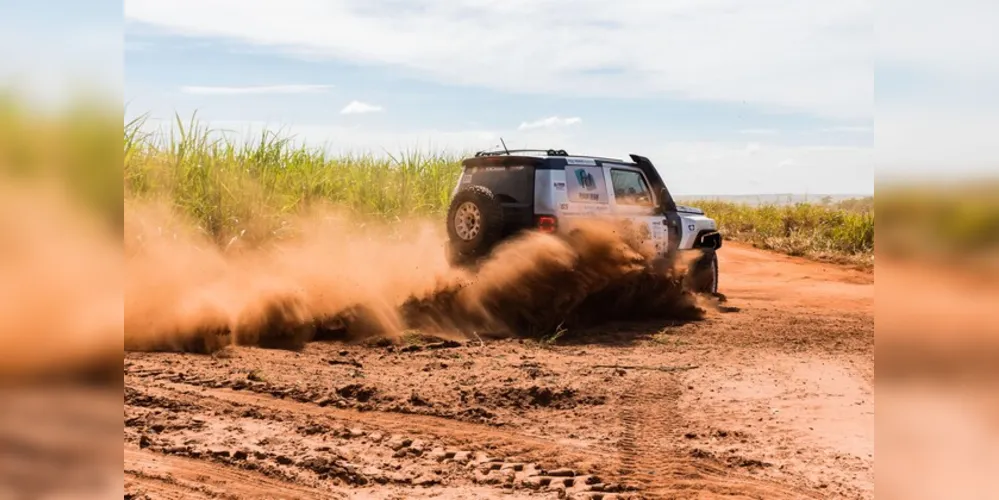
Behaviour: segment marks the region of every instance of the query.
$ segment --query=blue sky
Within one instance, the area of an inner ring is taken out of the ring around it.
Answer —
[[[873,145],[872,3],[850,1],[834,7],[809,7],[767,0],[752,9],[735,0],[655,3],[640,0],[625,2],[364,0],[330,1],[305,0],[221,2],[128,0],[125,9],[125,97],[130,113],[148,113],[160,118],[194,113],[218,127],[250,133],[264,126],[280,127],[303,140],[340,150],[380,152],[411,148],[473,150],[497,147],[502,137],[510,147],[564,148],[572,152],[623,157],[632,152],[651,156],[678,193],[740,194],[781,192],[864,193],[873,192]],[[823,47],[829,57],[819,62],[806,52]]]
[[[875,176],[993,171],[999,154],[991,133],[999,123],[999,49],[990,34],[999,10],[988,0],[906,1],[841,0],[836,2],[709,0],[503,0],[126,0],[123,6],[101,0],[83,9],[80,2],[61,0],[45,3],[68,16],[42,16],[40,5],[25,2],[0,24],[15,43],[18,31],[56,29],[71,41],[57,54],[122,93],[127,117],[150,112],[150,127],[165,126],[176,112],[186,119],[194,112],[211,126],[248,134],[277,127],[307,142],[346,151],[392,152],[415,148],[474,150],[496,147],[501,136],[509,146],[556,147],[584,154],[624,156],[632,152],[651,156],[678,194],[873,193]],[[98,67],[66,47],[116,48],[123,57]],[[82,28],[61,20],[84,20]],[[37,62],[24,57],[16,61],[29,66]]]
[[[86,2],[69,0],[53,0],[43,1],[16,0],[4,2],[0,11],[0,76],[0,86],[12,86],[22,96],[37,105],[59,104],[83,87],[109,95],[120,95],[122,91],[123,67],[121,56],[123,48],[121,28],[123,22],[122,3],[105,0],[90,0]]]

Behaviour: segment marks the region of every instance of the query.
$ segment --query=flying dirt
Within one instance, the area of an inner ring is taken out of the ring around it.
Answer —
[[[146,203],[127,206],[125,230],[124,490],[128,498],[469,498],[566,498],[607,500],[629,498],[873,498],[873,274],[780,256],[729,243],[721,250],[727,304],[688,291],[684,276],[689,263],[650,259],[627,233],[597,221],[561,238],[536,232],[504,243],[474,272],[449,268],[443,252],[444,237],[435,223],[377,224],[318,209],[291,221],[267,242],[209,238],[168,209]]]
[[[657,319],[697,320],[705,315],[695,296],[684,288],[684,266],[643,254],[637,240],[605,221],[593,221],[564,237],[534,232],[503,244],[475,273],[449,268],[443,260],[444,237],[429,223],[413,224],[407,233],[391,235],[384,226],[363,230],[347,218],[320,212],[297,219],[298,235],[265,247],[221,248],[199,235],[175,215],[154,206],[130,207],[126,223],[126,284],[125,350],[214,352],[231,344],[296,349],[317,338],[369,339],[375,337],[395,339],[412,330],[443,336],[538,336],[566,329],[594,326],[612,320]]]
[[[874,498],[873,276],[868,273],[781,256],[729,242],[722,250],[728,309],[702,307],[701,320],[672,319],[609,323],[571,332],[551,344],[508,335],[467,341],[435,341],[407,336],[396,344],[326,340],[292,350],[233,345],[206,355],[170,352],[127,352],[124,360],[124,489],[129,498],[446,498],[566,498],[607,500],[629,498]],[[391,275],[396,282],[427,287],[393,291],[392,300],[366,302],[391,322],[422,321],[430,330],[516,324],[533,318],[503,305],[536,299],[538,307],[522,309],[547,322],[546,310],[558,306],[587,322],[581,312],[597,299],[526,294],[515,286],[550,275],[530,265],[532,255],[503,267],[486,264],[478,275],[511,271],[484,287],[467,274],[450,275],[429,237],[426,251],[412,244],[408,256],[426,255],[428,275]],[[361,282],[358,293],[337,295],[340,308],[393,290],[386,281]],[[572,263],[576,257],[555,239],[537,238],[526,243]],[[476,301],[498,291],[514,294],[505,302]],[[382,238],[369,245],[389,255],[395,246]],[[341,278],[364,276],[371,269],[339,269]],[[229,304],[221,303],[218,328],[227,327]],[[624,276],[644,276],[645,266],[617,271]],[[299,314],[313,317],[305,294]],[[694,310],[677,301],[677,317]],[[610,246],[622,256],[635,256],[619,245]],[[594,235],[594,246],[610,241]]]
[[[116,240],[116,235],[76,206],[64,190],[50,183],[21,184],[0,182],[0,231],[4,236],[0,249],[0,341],[0,381],[46,377],[105,370],[117,371],[121,349],[122,293],[121,245]]]

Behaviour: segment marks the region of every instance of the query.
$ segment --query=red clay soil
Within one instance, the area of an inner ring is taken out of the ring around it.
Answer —
[[[124,498],[874,498],[874,274],[779,255],[728,242],[720,254],[720,290],[729,298],[722,309],[709,307],[705,320],[616,324],[570,333],[552,344],[522,339],[454,341],[383,346],[327,341],[311,342],[299,351],[233,345],[212,354],[130,352],[124,358]]]

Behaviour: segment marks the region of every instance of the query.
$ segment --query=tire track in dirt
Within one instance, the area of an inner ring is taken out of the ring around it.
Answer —
[[[597,467],[601,457],[613,452],[611,447],[576,446],[498,429],[488,426],[424,415],[346,409],[327,407],[250,392],[221,388],[209,388],[173,382],[163,382],[156,388],[144,387],[144,392],[155,395],[158,390],[166,391],[161,396],[181,396],[203,404],[207,398],[229,403],[264,408],[296,416],[306,416],[362,424],[387,432],[434,436],[444,443],[455,446],[472,446],[476,448],[489,448],[493,455],[515,457],[519,460],[542,462],[551,467],[561,467],[573,465],[577,468]]]
[[[703,497],[704,493],[734,498],[788,499],[823,498],[808,491],[769,481],[736,471],[710,457],[677,445],[680,429],[686,428],[684,419],[677,406],[682,389],[675,375],[637,377],[631,389],[623,393],[621,399],[621,417],[625,431],[619,443],[618,463],[616,480],[636,486],[645,499]]]
[[[390,433],[424,438],[436,444],[469,449],[489,449],[489,454],[504,462],[536,464],[539,475],[558,468],[571,469],[577,474],[602,476],[616,490],[635,494],[641,498],[681,498],[697,496],[705,492],[737,498],[802,498],[815,496],[806,492],[737,472],[710,457],[698,456],[674,444],[678,429],[684,428],[684,421],[676,406],[681,390],[674,376],[637,379],[633,390],[622,395],[621,412],[625,432],[617,448],[573,445],[475,424],[430,416],[325,407],[264,394],[164,381],[156,387],[147,387],[142,390],[151,395],[205,405],[209,401],[267,409],[292,418],[306,418],[310,423],[326,419],[371,427]],[[482,457],[481,475],[500,468],[486,457]],[[490,482],[500,479],[478,477],[477,481]],[[543,486],[548,488],[550,479],[546,478]]]
[[[348,498],[345,494],[327,490],[322,491],[272,479],[263,475],[189,458],[152,453],[127,445],[124,450],[123,470],[125,477],[125,498],[155,498],[178,499],[198,498],[249,499],[305,499]]]
[[[740,378],[753,369],[770,370],[768,349],[803,357],[851,355],[869,380],[873,373],[873,315],[866,310],[874,285],[829,267],[783,260],[750,248],[729,248],[734,255],[722,267],[723,281],[731,284],[730,302],[739,314],[718,315],[698,324],[674,325],[664,332],[605,330],[601,335],[617,337],[540,351],[530,345],[510,341],[482,342],[480,347],[422,354],[336,342],[312,346],[301,355],[277,350],[238,348],[213,356],[126,354],[125,446],[147,443],[143,453],[181,459],[193,470],[205,468],[207,476],[244,470],[247,491],[263,480],[340,492],[356,498],[557,498],[615,499],[632,498],[830,498],[838,491],[812,480],[827,471],[842,469],[842,464],[813,450],[778,426],[758,424],[727,396],[708,408],[730,416],[686,413],[680,395],[710,402],[728,382],[716,372],[704,380],[644,370],[612,371],[584,369],[598,363],[636,364],[636,357],[669,365],[730,366]],[[166,497],[203,497],[210,493],[171,484],[159,468],[148,472],[132,466],[125,479]],[[575,391],[569,405],[531,404],[522,392],[534,387],[556,392],[567,386]],[[316,456],[349,468],[368,483],[341,481],[338,476],[323,477],[311,467]],[[377,395],[371,399],[339,394],[343,388],[354,387]],[[426,473],[441,482],[426,487],[418,481]],[[594,397],[607,398],[595,406],[582,401]],[[719,439],[717,430],[743,434]],[[395,437],[413,443],[395,448]],[[636,491],[621,491],[619,483],[635,486]],[[794,454],[794,461],[780,460],[783,452]],[[489,418],[464,413],[481,409]],[[506,388],[523,389],[507,398]],[[791,402],[807,402],[792,393]],[[778,445],[781,453],[765,451]]]
[[[477,488],[476,498],[534,498],[537,494],[550,499],[553,492],[560,498],[594,499],[615,497],[608,495],[624,493],[618,484],[605,484],[592,472],[603,470],[600,458],[609,454],[580,447],[573,448],[543,439],[435,417],[322,407],[306,402],[280,399],[272,396],[224,389],[206,388],[173,382],[163,382],[159,387],[133,388],[133,400],[141,405],[178,409],[196,415],[208,412],[229,413],[235,408],[252,409],[254,418],[283,423],[298,428],[303,424],[326,430],[342,421],[360,433],[384,432],[392,435],[378,441],[395,449],[395,463],[407,467],[403,462],[414,460],[459,464],[461,478],[446,487]],[[424,489],[406,491],[405,498],[410,498]],[[441,496],[440,487],[427,485],[438,492],[430,496]],[[417,447],[419,441],[421,450],[412,455],[409,450]],[[286,464],[299,461],[292,454]],[[412,485],[423,484],[418,478]]]

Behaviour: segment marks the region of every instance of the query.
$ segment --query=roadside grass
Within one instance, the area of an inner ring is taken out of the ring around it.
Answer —
[[[883,221],[882,235],[877,252],[892,259],[910,259],[968,268],[977,274],[995,276],[999,271],[999,178],[991,177],[976,179],[961,179],[933,184],[901,183],[879,188],[880,194],[876,208]]]
[[[107,100],[85,97],[62,109],[40,111],[19,97],[15,92],[0,87],[0,187],[12,189],[34,186],[58,187],[72,206],[97,217],[114,229],[119,229],[123,214],[121,173],[118,169],[121,161],[115,142],[121,129],[120,117]],[[25,216],[30,216],[34,209],[25,208]]]
[[[290,138],[268,131],[251,141],[240,143],[217,131],[208,129],[193,119],[186,123],[178,119],[169,133],[153,134],[143,133],[143,119],[137,119],[124,126],[124,177],[126,198],[167,201],[173,208],[197,223],[204,233],[221,244],[237,236],[248,242],[262,242],[275,237],[291,215],[303,212],[316,204],[331,205],[348,213],[356,220],[369,219],[396,221],[406,218],[438,215],[446,210],[452,188],[460,170],[460,155],[427,153],[414,151],[383,158],[372,155],[334,156],[321,149],[294,144]]]
[[[194,116],[188,122],[177,117],[169,132],[156,134],[144,133],[144,118],[134,120],[124,126],[124,189],[126,201],[148,199],[167,202],[172,208],[196,223],[202,232],[221,246],[237,238],[250,245],[264,243],[279,237],[286,229],[290,217],[318,204],[335,206],[359,220],[399,221],[416,217],[441,217],[446,212],[450,194],[460,170],[461,153],[443,153],[412,151],[397,155],[334,155],[322,149],[295,144],[292,139],[267,130],[252,140],[240,143],[220,131],[204,127]],[[760,247],[795,255],[867,265],[873,265],[874,218],[872,198],[869,203],[850,200],[836,204],[761,205],[753,206],[720,201],[700,201],[693,203],[718,220],[726,237],[750,242]]]
[[[874,215],[873,206],[858,202],[854,208],[842,208],[843,202],[828,205],[808,203],[800,203],[789,205],[765,204],[755,206],[719,201],[699,201],[694,204],[717,221],[725,238],[750,243],[757,247],[796,256],[806,257],[818,260],[845,263],[867,268],[874,266]]]
[[[292,138],[269,132],[243,144],[201,125],[195,116],[188,121],[178,119],[171,133],[147,134],[141,118],[124,125],[124,150],[117,150],[112,141],[122,128],[112,106],[103,106],[101,100],[82,99],[78,104],[56,113],[41,113],[24,104],[15,93],[0,91],[0,175],[7,185],[44,179],[59,180],[83,207],[119,229],[132,201],[157,200],[196,222],[208,236],[223,244],[245,231],[244,238],[265,241],[279,236],[288,218],[316,204],[330,204],[351,211],[356,217],[392,222],[419,216],[438,218],[445,212],[463,154],[414,151],[383,158],[367,155],[341,156],[294,144]],[[791,254],[873,264],[874,212],[883,216],[879,251],[951,261],[991,262],[999,252],[999,184],[994,177],[932,184],[902,184],[878,187],[878,196],[836,202],[763,206],[703,200],[691,201],[717,219],[728,237]]]

